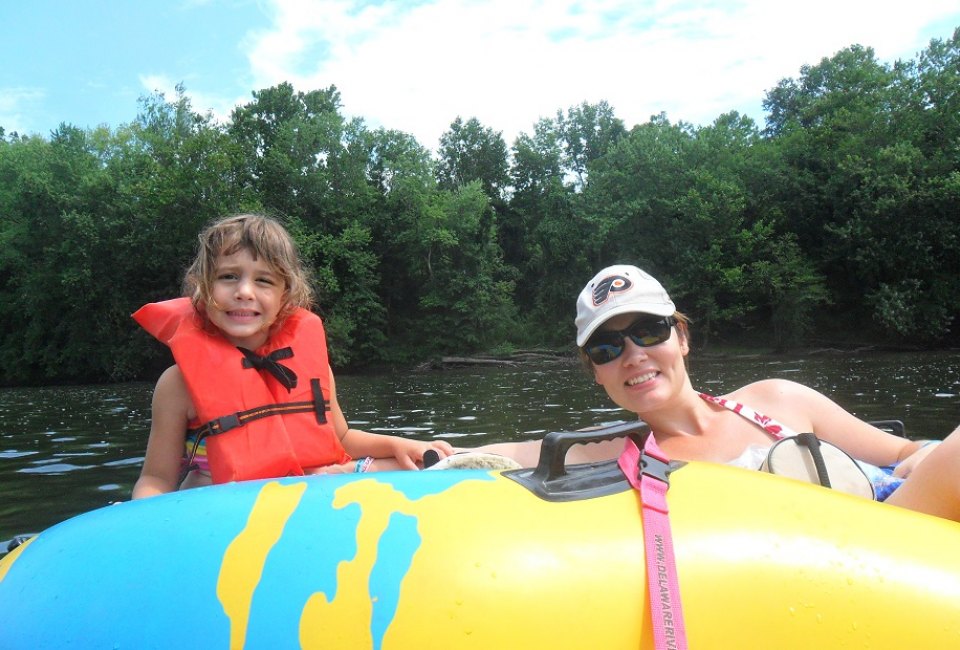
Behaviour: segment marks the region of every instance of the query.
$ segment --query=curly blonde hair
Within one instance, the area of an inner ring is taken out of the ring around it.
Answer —
[[[255,259],[263,258],[284,281],[284,303],[276,320],[279,324],[297,308],[312,308],[314,299],[308,271],[301,263],[297,246],[286,228],[277,220],[268,216],[257,214],[243,213],[222,218],[210,224],[198,235],[199,247],[195,258],[185,272],[183,284],[183,295],[190,297],[197,312],[206,319],[205,306],[214,303],[212,295],[218,257],[222,255],[231,255],[243,249],[248,250]]]

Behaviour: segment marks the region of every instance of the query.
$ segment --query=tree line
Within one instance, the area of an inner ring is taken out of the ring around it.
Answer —
[[[160,94],[143,97],[134,122],[84,130],[64,123],[47,137],[0,132],[0,360],[5,384],[122,380],[151,377],[170,359],[128,317],[142,303],[178,296],[182,271],[193,255],[198,231],[216,217],[244,210],[278,215],[292,230],[311,269],[335,366],[406,364],[444,353],[572,345],[574,300],[585,281],[607,263],[635,263],[661,279],[682,311],[694,319],[694,345],[743,344],[787,349],[794,346],[862,342],[907,346],[940,346],[952,343],[960,295],[960,33],[933,41],[912,60],[882,64],[871,48],[854,45],[777,83],[764,97],[765,126],[733,111],[704,126],[670,121],[664,113],[628,128],[607,102],[577,105],[540,120],[508,146],[501,134],[472,119],[455,118],[433,153],[408,134],[343,117],[336,87],[301,92],[286,83],[258,91],[224,123],[194,111],[181,86],[173,99]]]

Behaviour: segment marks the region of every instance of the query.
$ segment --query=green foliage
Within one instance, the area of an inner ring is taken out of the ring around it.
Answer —
[[[301,220],[293,220],[288,227],[300,246],[304,259],[313,261],[316,281],[315,285],[326,327],[329,344],[329,353],[332,363],[342,365],[377,358],[387,339],[383,332],[385,316],[383,307],[376,293],[379,282],[377,256],[371,252],[371,232],[359,223],[352,223],[335,235],[310,231]]]
[[[479,182],[485,194],[491,199],[501,199],[508,179],[508,165],[506,145],[501,134],[481,125],[475,117],[465,122],[459,116],[441,138],[437,171],[438,184],[442,189],[454,191],[472,182]]]
[[[134,326],[128,315],[145,302],[175,296],[201,227],[218,216],[237,211],[264,211],[285,219],[311,270],[335,365],[412,363],[436,354],[515,349],[526,344],[568,346],[572,338],[573,301],[587,278],[603,265],[633,262],[662,279],[681,309],[694,318],[697,345],[758,343],[784,349],[835,338],[917,345],[950,344],[960,305],[960,39],[960,29],[950,39],[936,40],[914,60],[882,65],[868,47],[852,46],[778,83],[766,96],[766,128],[733,111],[700,128],[659,115],[628,129],[606,102],[574,106],[538,121],[508,149],[501,135],[474,119],[456,118],[441,138],[436,158],[410,135],[344,118],[336,87],[300,93],[289,82],[258,91],[223,124],[194,111],[181,86],[174,97],[145,96],[133,123],[84,131],[65,123],[48,138],[0,133],[0,358],[9,384],[128,379],[153,376],[170,358]]]
[[[422,343],[436,353],[488,347],[500,342],[513,322],[512,284],[504,275],[500,251],[496,241],[496,225],[490,202],[479,182],[473,182],[454,192],[441,193],[427,242],[427,262],[419,302],[419,334]]]
[[[569,108],[565,116],[558,110],[556,121],[556,128],[559,139],[563,146],[564,160],[567,170],[575,179],[575,187],[580,188],[585,186],[591,163],[601,158],[621,139],[626,135],[626,129],[622,121],[614,116],[614,110],[604,101],[594,105],[584,102],[580,106]]]

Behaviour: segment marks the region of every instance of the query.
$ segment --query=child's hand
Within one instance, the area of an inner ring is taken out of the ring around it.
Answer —
[[[397,438],[398,443],[395,450],[395,458],[402,469],[415,470],[422,467],[423,453],[429,449],[435,449],[442,459],[454,453],[453,447],[445,441],[417,441]]]

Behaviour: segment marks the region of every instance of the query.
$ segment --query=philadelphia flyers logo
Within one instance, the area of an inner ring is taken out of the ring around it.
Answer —
[[[616,275],[605,278],[597,284],[593,290],[593,302],[594,306],[599,306],[606,302],[611,292],[621,292],[629,290],[632,286],[631,280],[623,276]]]

